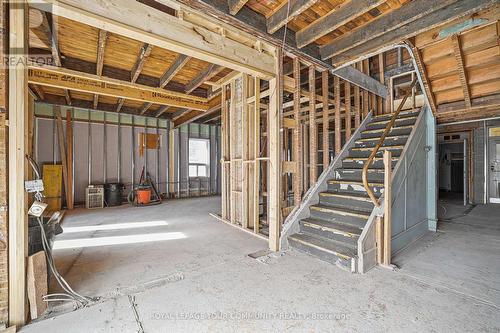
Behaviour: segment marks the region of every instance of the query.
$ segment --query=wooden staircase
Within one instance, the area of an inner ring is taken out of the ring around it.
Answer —
[[[350,148],[348,156],[342,160],[342,164],[340,168],[335,169],[333,178],[327,181],[327,189],[319,194],[319,203],[309,206],[309,216],[300,220],[299,225],[299,231],[288,236],[289,246],[315,256],[323,260],[337,265],[351,272],[355,272],[357,266],[358,240],[374,207],[373,203],[367,193],[362,181],[362,170],[373,149],[377,144],[393,114],[374,116],[361,133],[360,138],[355,141],[354,147]],[[399,114],[393,126],[368,170],[368,178],[369,184],[377,198],[384,192],[384,175],[383,150],[390,150],[392,154],[392,168],[396,165],[402,153],[417,119],[419,110]]]

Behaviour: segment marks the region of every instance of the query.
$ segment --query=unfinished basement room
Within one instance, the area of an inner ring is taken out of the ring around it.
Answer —
[[[0,7],[0,237],[0,333],[217,332],[500,332],[500,4],[498,0],[3,0]]]

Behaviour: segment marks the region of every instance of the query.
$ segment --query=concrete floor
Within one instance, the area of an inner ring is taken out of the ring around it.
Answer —
[[[207,213],[220,211],[220,198],[202,198],[171,201],[159,206],[144,208],[122,207],[97,211],[76,211],[65,219],[64,228],[125,223],[163,221],[168,224],[132,229],[121,229],[66,233],[58,237],[59,246],[72,246],[76,244],[60,242],[73,239],[92,238],[88,243],[101,238],[147,234],[153,237],[168,239],[155,242],[100,246],[56,250],[56,259],[61,271],[77,291],[92,296],[101,296],[101,300],[91,306],[27,325],[21,332],[231,332],[283,331],[302,332],[336,331],[363,332],[465,332],[498,332],[500,328],[500,221],[500,206],[477,206],[464,217],[459,217],[439,224],[439,232],[427,236],[393,259],[401,268],[393,272],[378,267],[363,275],[353,275],[334,266],[293,250],[255,260],[246,256],[266,247],[266,242],[209,217]],[[444,218],[457,216],[464,206],[446,209],[454,214]],[[116,239],[104,238],[108,243]]]

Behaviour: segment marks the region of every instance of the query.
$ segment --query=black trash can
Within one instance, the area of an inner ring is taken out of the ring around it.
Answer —
[[[104,196],[105,202],[108,207],[117,206],[121,205],[122,203],[123,192],[124,186],[122,183],[108,183],[104,185],[104,192],[105,190]]]

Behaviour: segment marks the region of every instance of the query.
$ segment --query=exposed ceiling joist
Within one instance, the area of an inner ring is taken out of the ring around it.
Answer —
[[[234,26],[259,37],[275,45],[279,46],[283,45],[283,40],[285,40],[284,46],[285,50],[295,55],[300,56],[306,60],[316,64],[325,69],[334,70],[333,66],[321,60],[318,47],[312,44],[300,49],[296,48],[295,33],[288,28],[286,32],[283,27],[272,34],[267,33],[267,25],[265,17],[253,11],[249,8],[245,6],[234,16],[230,14],[225,0],[178,0],[178,2],[209,15],[211,15],[228,24]],[[368,84],[359,87],[383,97],[387,96],[387,87],[371,77],[367,76],[363,81]],[[354,84],[353,80],[357,80],[358,73],[353,73],[349,68],[336,75]],[[384,92],[380,95],[380,91]]]
[[[275,33],[279,29],[306,10],[319,1],[320,0],[289,0],[275,12],[267,18],[267,30],[269,34]]]
[[[155,117],[159,118],[157,117],[159,117],[167,111],[170,107],[168,106],[162,106],[158,111]]]
[[[152,49],[152,45],[145,43],[144,43],[141,48],[137,59],[136,62],[133,67],[131,73],[131,82],[135,83],[140,74],[142,70],[146,60],[149,56],[151,53]]]
[[[186,93],[190,93],[195,89],[203,84],[204,82],[209,80],[220,72],[223,68],[223,67],[212,64],[210,64],[207,69],[199,73],[197,77],[196,77],[190,82],[186,85]]]
[[[185,55],[180,54],[173,63],[166,71],[162,76],[160,79],[160,88],[164,88],[173,78],[187,63],[191,58]]]
[[[152,103],[148,102],[144,103],[144,104],[140,112],[141,115],[145,114],[147,111],[152,105]]]
[[[29,65],[29,83],[37,84],[89,93],[95,93],[108,96],[158,104],[205,111],[209,109],[208,100],[205,98],[169,91],[162,89],[114,79],[94,75],[55,67],[45,66]]]
[[[44,100],[45,99],[45,95],[43,90],[42,89],[39,85],[33,84],[32,86],[34,91],[37,95],[40,100]]]
[[[379,53],[380,50],[399,43],[417,34],[437,26],[444,24],[460,17],[473,14],[496,3],[499,0],[477,0],[473,1],[465,0],[460,0],[439,10],[436,10],[431,13],[391,31],[383,34],[375,38],[372,34],[369,40],[358,46],[332,57],[332,63],[337,64],[343,64],[363,56],[370,56]],[[370,29],[373,24],[368,24],[364,29]],[[436,3],[442,3],[433,1],[433,8],[437,7]],[[384,27],[390,26],[390,22],[385,22]],[[322,54],[328,57],[328,52]],[[327,50],[322,47],[322,51]],[[421,1],[411,3],[420,3]],[[382,16],[381,20],[386,18]],[[404,5],[401,9],[406,7]]]
[[[441,1],[429,0],[420,0],[411,2],[389,13],[378,18],[359,29],[353,31],[345,36],[341,36],[330,43],[320,47],[321,58],[325,60],[362,44],[381,35],[397,29],[408,23],[416,20],[456,1],[457,0],[445,0]]]
[[[234,15],[245,5],[248,0],[228,0],[228,4],[230,13],[233,15]]]
[[[385,0],[358,0],[354,1],[350,1],[340,7],[336,8],[296,33],[297,46],[301,48],[311,43],[329,33],[344,25],[353,19],[363,14],[387,1]]]
[[[457,67],[463,91],[465,102],[468,109],[472,106],[471,101],[470,86],[469,88],[467,73],[465,67],[463,55],[461,47],[460,42],[459,36],[455,34],[451,37],[453,46],[454,54],[457,63]]]
[[[99,29],[97,50],[96,67],[96,75],[101,76],[102,76],[102,73],[104,62],[105,47],[107,38],[107,31]],[[97,109],[99,96],[98,94],[94,94],[94,98],[93,103],[94,109]]]
[[[127,37],[142,41],[146,43],[200,59],[215,64],[267,79],[273,78],[275,70],[274,56],[270,55],[211,31],[162,12],[153,8],[138,2],[127,0],[111,0],[99,2],[90,2],[86,0],[66,0],[62,1],[48,0],[28,0],[29,4],[42,10],[46,9],[45,4],[49,4],[53,10],[63,17],[74,20]]]

